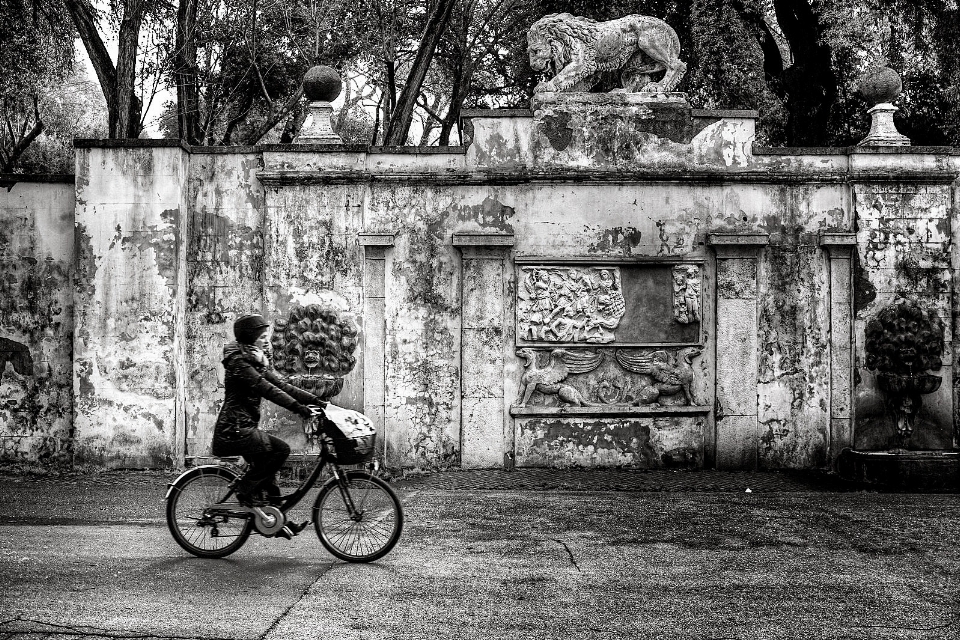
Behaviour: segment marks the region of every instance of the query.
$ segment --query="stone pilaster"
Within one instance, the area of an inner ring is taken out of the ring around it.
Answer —
[[[507,260],[515,238],[510,234],[454,233],[453,244],[462,252],[461,302],[462,310],[461,357],[461,467],[475,468],[508,466],[512,448],[504,445],[512,435],[504,394],[504,367],[507,342]]]
[[[378,432],[378,446],[382,448],[385,461],[391,453],[386,446],[385,421],[385,406],[386,386],[385,381],[386,361],[385,282],[387,251],[394,246],[394,233],[361,233],[358,240],[364,248],[363,287],[363,328],[362,337],[363,385],[363,412],[375,426]],[[388,460],[392,464],[399,464],[399,460]]]
[[[716,253],[717,267],[716,349],[716,468],[721,469],[753,469],[757,467],[759,436],[757,384],[758,380],[758,273],[760,252],[768,243],[768,234],[709,234],[708,241]]]
[[[830,339],[830,434],[828,458],[833,461],[844,448],[851,447],[853,442],[853,317],[852,252],[856,245],[856,233],[823,233],[820,238],[820,245],[827,252],[829,263],[829,317]]]

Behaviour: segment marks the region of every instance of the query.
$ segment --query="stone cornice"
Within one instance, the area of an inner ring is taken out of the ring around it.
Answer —
[[[609,169],[584,170],[580,169],[562,170],[529,171],[522,166],[512,170],[371,171],[363,170],[323,170],[319,171],[265,170],[257,173],[260,182],[267,186],[324,185],[340,185],[364,183],[404,183],[471,186],[476,185],[511,185],[549,183],[608,184],[685,183],[718,184],[739,183],[762,184],[797,184],[824,183],[843,184],[865,182],[899,182],[948,185],[960,179],[960,171],[857,171],[837,170],[815,171],[731,171],[700,169],[690,170],[678,168],[637,170]]]

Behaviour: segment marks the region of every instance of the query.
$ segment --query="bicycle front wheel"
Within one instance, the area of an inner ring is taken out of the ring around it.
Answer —
[[[387,483],[363,471],[346,471],[342,477],[342,482],[334,477],[323,485],[314,504],[312,513],[317,534],[324,547],[337,558],[350,562],[371,562],[384,556],[395,546],[401,535],[404,517],[400,500]]]
[[[233,553],[243,545],[250,535],[253,524],[250,518],[210,514],[209,507],[218,504],[239,506],[235,496],[231,496],[228,502],[224,503],[230,493],[230,485],[237,478],[237,474],[226,468],[218,466],[202,466],[191,470],[181,476],[171,487],[167,497],[166,516],[169,529],[174,539],[183,549],[196,556],[206,558],[221,558]]]

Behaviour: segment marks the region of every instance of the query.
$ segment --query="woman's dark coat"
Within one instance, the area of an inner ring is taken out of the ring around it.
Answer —
[[[321,400],[312,394],[287,383],[270,367],[256,359],[252,347],[236,342],[231,342],[224,346],[223,364],[225,369],[225,399],[215,426],[212,444],[212,455],[238,455],[252,437],[257,437],[261,399],[265,398],[304,417],[309,417],[310,411],[305,404],[321,404]]]

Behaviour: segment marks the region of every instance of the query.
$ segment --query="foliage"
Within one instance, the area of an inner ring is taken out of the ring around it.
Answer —
[[[43,132],[24,153],[20,159],[19,170],[28,173],[61,173],[68,174],[74,172],[74,156],[73,139],[78,138],[104,138],[107,132],[107,113],[105,101],[96,82],[84,76],[71,76],[63,82],[48,86],[40,95],[41,112],[44,118],[45,127]]]
[[[48,107],[48,87],[60,85],[70,72],[73,65],[73,33],[64,23],[62,12],[57,4],[52,2],[20,0],[0,0],[0,106],[2,113],[0,124],[0,171],[7,172],[24,169],[21,165],[22,155],[40,136],[46,126]]]
[[[255,144],[291,113],[302,121],[303,109],[301,82],[307,68],[319,64],[339,66],[359,54],[367,44],[368,31],[362,23],[363,12],[346,0],[312,0],[229,2],[198,0],[195,26],[191,32],[195,52],[184,71],[173,65],[178,52],[170,45],[167,51],[169,83],[177,84],[176,73],[183,73],[197,95],[197,101],[191,116],[196,122],[196,144]],[[161,124],[167,136],[177,137],[176,120],[165,114]]]

